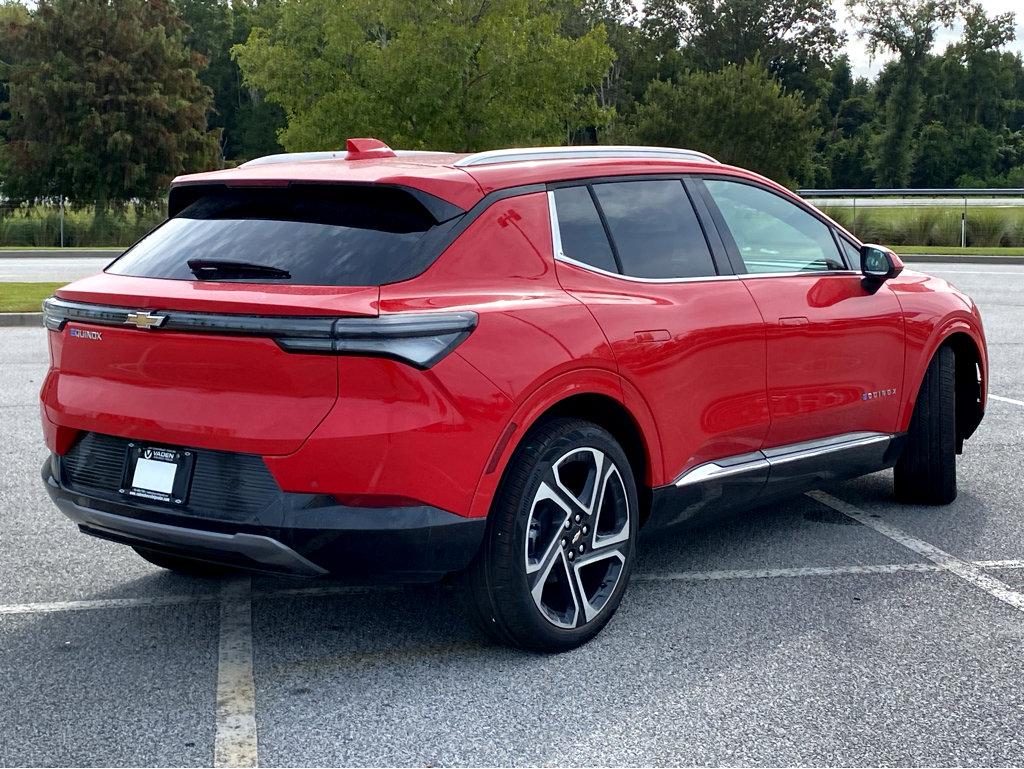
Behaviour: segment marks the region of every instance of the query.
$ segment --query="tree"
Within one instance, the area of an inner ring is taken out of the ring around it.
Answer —
[[[676,27],[679,39],[684,43],[684,58],[694,69],[716,71],[728,64],[741,64],[758,56],[769,71],[791,90],[802,90],[813,99],[819,91],[819,81],[827,79],[827,68],[842,45],[843,37],[835,28],[835,12],[829,0],[658,0],[647,9],[652,24],[662,29]]]
[[[800,94],[788,94],[757,60],[739,65],[730,64],[715,73],[687,72],[674,82],[656,81],[650,85],[634,116],[614,128],[609,139],[631,143],[686,147],[706,152],[725,162],[750,168],[790,186],[809,172],[818,133],[814,108],[805,104]]]
[[[951,25],[963,7],[963,0],[847,0],[851,16],[860,26],[859,35],[866,40],[869,54],[888,51],[898,55],[899,77],[887,100],[883,131],[876,139],[874,164],[876,182],[883,187],[902,187],[908,183],[913,161],[912,141],[920,119],[922,99],[922,82],[927,55],[931,49],[938,28]]]
[[[559,33],[560,17],[549,10],[548,0],[453,0],[443,3],[426,3],[416,0],[311,0],[281,4],[279,19],[271,27],[255,27],[246,43],[233,49],[247,84],[261,89],[287,112],[288,125],[280,134],[281,143],[290,151],[342,146],[347,136],[376,136],[398,147],[467,150],[527,143],[560,143],[581,127],[600,125],[611,111],[597,106],[593,91],[612,64],[613,55],[600,26],[573,40]]]
[[[200,80],[213,92],[213,108],[209,121],[210,128],[221,130],[221,155],[224,160],[242,160],[283,151],[277,140],[277,132],[286,126],[285,114],[279,105],[267,103],[259,89],[243,87],[241,71],[230,53],[233,46],[246,41],[255,23],[272,23],[278,9],[278,0],[174,0],[188,28],[185,38],[186,45],[206,57],[207,65],[199,74]]]
[[[40,0],[18,41],[10,71],[9,120],[4,124],[11,175],[5,180],[5,193],[14,197],[32,198],[65,195],[75,202],[94,203],[99,210],[134,199],[151,202],[160,196],[173,175],[209,167],[215,162],[217,135],[206,127],[211,94],[195,77],[202,60],[183,45],[181,20],[166,0]]]
[[[956,162],[952,138],[947,130],[941,123],[931,122],[922,129],[916,143],[916,156],[911,180],[914,187],[945,187],[951,185],[956,178]]]
[[[554,0],[554,7],[563,19],[561,30],[570,38],[578,39],[602,26],[607,36],[607,43],[614,53],[613,62],[601,80],[594,88],[598,106],[604,108],[613,108],[619,114],[631,111],[635,102],[641,98],[648,83],[664,73],[664,57],[671,55],[674,43],[666,47],[663,40],[656,36],[652,37],[640,23],[641,17],[634,0]]]
[[[21,3],[8,0],[0,4],[0,128],[11,119],[8,107],[9,97],[9,79],[21,37],[29,20],[29,12]],[[0,147],[0,191],[4,188],[3,179],[9,178],[11,160],[5,140]]]

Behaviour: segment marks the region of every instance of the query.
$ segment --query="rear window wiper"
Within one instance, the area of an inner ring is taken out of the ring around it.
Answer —
[[[199,279],[238,278],[291,279],[290,271],[268,265],[241,261],[199,258],[187,259],[187,264],[191,272]]]

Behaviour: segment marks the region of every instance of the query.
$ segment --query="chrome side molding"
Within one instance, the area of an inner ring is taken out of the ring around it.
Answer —
[[[683,487],[745,474],[751,474],[791,463],[825,457],[864,447],[887,444],[893,441],[894,434],[861,431],[842,434],[826,438],[769,448],[700,464],[682,473],[672,484],[676,487]]]

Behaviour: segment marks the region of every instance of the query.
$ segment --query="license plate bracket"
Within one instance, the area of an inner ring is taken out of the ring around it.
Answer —
[[[187,501],[195,459],[195,451],[135,443],[128,443],[121,493],[127,496],[179,506],[184,505]]]

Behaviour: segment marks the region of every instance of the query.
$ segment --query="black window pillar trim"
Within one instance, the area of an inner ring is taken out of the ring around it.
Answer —
[[[623,265],[618,246],[612,233],[603,208],[591,184],[585,185],[597,213],[611,250],[617,269],[620,274],[626,274]]]

